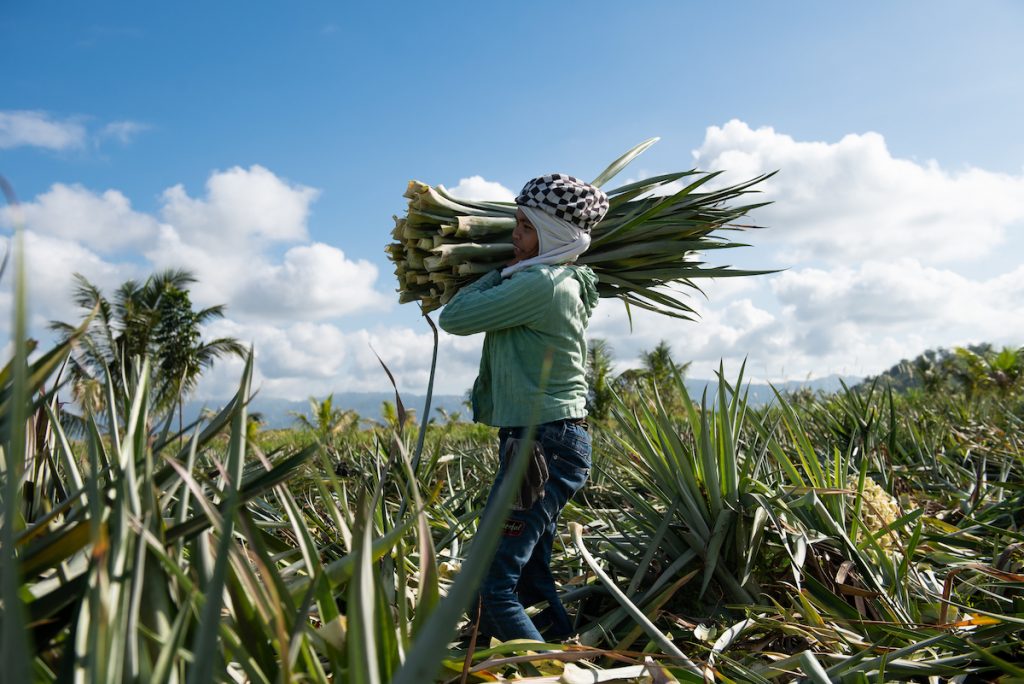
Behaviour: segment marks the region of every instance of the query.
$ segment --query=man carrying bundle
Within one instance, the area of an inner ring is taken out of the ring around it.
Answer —
[[[590,231],[608,212],[608,198],[600,189],[563,174],[551,174],[528,181],[517,198],[516,226],[513,232],[514,258],[504,268],[494,270],[464,288],[445,306],[438,322],[443,329],[458,336],[486,332],[479,372],[471,395],[475,421],[499,427],[499,466],[488,501],[489,507],[514,457],[530,458],[526,475],[504,527],[496,555],[480,588],[480,632],[486,637],[556,641],[572,636],[572,625],[562,604],[549,566],[557,520],[563,507],[587,479],[591,465],[591,446],[586,423],[586,326],[598,299],[597,278],[590,268],[570,264],[590,246]],[[523,608],[545,601],[549,605],[531,621]],[[531,424],[536,426],[532,446],[523,454],[520,441],[527,437]]]

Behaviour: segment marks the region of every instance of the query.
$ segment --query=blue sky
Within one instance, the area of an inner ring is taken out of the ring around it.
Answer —
[[[386,388],[369,346],[392,364],[408,391],[423,390],[428,335],[413,306],[397,306],[383,247],[409,178],[455,187],[475,176],[513,191],[531,176],[556,170],[591,178],[619,153],[653,134],[663,139],[624,173],[625,178],[693,167],[724,168],[739,177],[770,168],[782,170],[768,194],[777,205],[755,217],[769,226],[734,263],[788,269],[777,277],[711,287],[698,324],[641,319],[631,334],[617,303],[602,305],[591,332],[610,339],[624,368],[664,336],[702,378],[723,359],[733,367],[746,357],[757,378],[788,379],[838,372],[872,373],[931,346],[986,340],[1021,345],[1024,328],[1014,315],[1024,294],[1023,252],[1024,104],[1019,64],[1024,63],[1024,5],[996,2],[738,3],[404,3],[356,7],[338,3],[7,3],[0,12],[0,61],[8,66],[0,101],[0,171],[13,183],[25,206],[35,295],[33,333],[45,337],[45,320],[70,317],[67,274],[78,269],[105,287],[174,263],[197,270],[199,303],[228,303],[229,318],[212,330],[255,342],[265,393],[297,397],[337,390]],[[441,389],[460,393],[472,379],[480,339],[446,339]],[[212,396],[226,392],[237,369],[227,365],[200,390]]]

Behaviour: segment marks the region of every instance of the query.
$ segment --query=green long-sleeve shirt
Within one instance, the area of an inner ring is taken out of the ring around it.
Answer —
[[[586,327],[597,300],[596,276],[589,267],[534,265],[502,280],[499,268],[463,289],[445,306],[438,321],[443,330],[458,336],[486,332],[479,372],[472,392],[474,421],[500,427],[525,426],[532,421],[539,424],[567,418],[586,417]],[[550,356],[550,371],[542,389],[542,371]]]

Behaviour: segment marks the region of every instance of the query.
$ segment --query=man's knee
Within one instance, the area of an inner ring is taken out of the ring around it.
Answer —
[[[513,597],[515,593],[515,587],[517,582],[516,578],[497,576],[486,576],[482,582],[479,589],[479,595],[482,602],[486,604],[490,603],[492,604],[497,600],[507,599]]]

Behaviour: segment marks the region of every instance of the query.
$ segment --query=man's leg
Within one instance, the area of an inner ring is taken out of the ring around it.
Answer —
[[[535,505],[530,511],[512,511],[504,525],[497,552],[481,585],[480,593],[482,604],[480,631],[504,641],[512,639],[526,639],[544,641],[540,633],[526,614],[516,592],[524,568],[531,557],[547,526],[543,509]]]
[[[558,641],[572,636],[572,623],[559,597],[556,583],[550,568],[550,560],[556,524],[552,523],[545,531],[523,569],[517,591],[521,605],[527,607],[546,601],[548,605],[533,618],[534,624],[546,641]]]
[[[536,437],[543,447],[550,477],[545,486],[545,496],[526,511],[512,511],[505,522],[496,555],[480,588],[481,605],[481,633],[495,636],[503,641],[516,638],[542,640],[541,634],[526,614],[517,591],[530,592],[549,602],[552,636],[561,636],[571,633],[571,624],[559,599],[550,567],[550,556],[556,522],[562,509],[570,498],[586,481],[590,465],[590,440],[585,430],[576,426],[555,423],[539,426]],[[490,496],[495,494],[508,464],[504,458]],[[528,578],[522,577],[527,564],[534,556],[538,552]],[[499,454],[505,455],[505,440],[511,435],[503,430]]]
[[[571,424],[547,424],[540,434],[550,477],[545,486],[545,496],[534,505],[545,510],[544,518],[549,522],[522,571],[517,590],[522,606],[530,606],[545,600],[549,605],[534,617],[535,626],[550,640],[561,640],[573,635],[572,623],[559,597],[556,583],[550,568],[551,553],[558,519],[567,502],[584,484],[589,474],[591,449],[589,436],[583,427]]]

